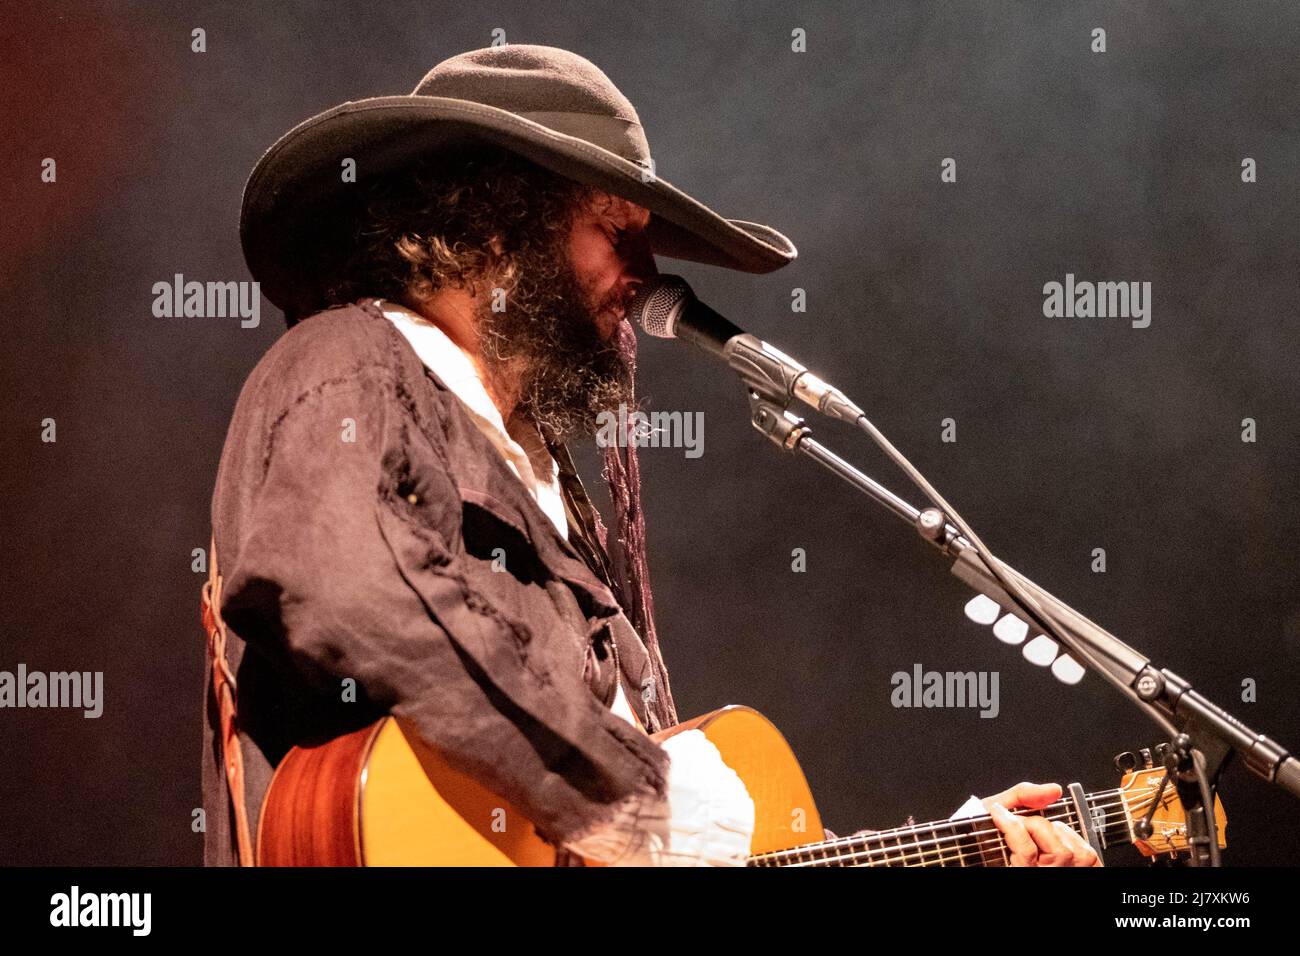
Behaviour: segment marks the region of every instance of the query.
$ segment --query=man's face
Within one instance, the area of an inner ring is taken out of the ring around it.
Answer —
[[[650,220],[650,211],[627,200],[599,192],[593,202],[584,208],[575,220],[568,244],[569,257],[575,274],[589,294],[601,339],[607,341],[612,337],[636,288],[658,273],[644,231]]]
[[[543,241],[509,252],[517,274],[501,311],[494,311],[488,298],[481,301],[477,314],[478,335],[490,373],[519,394],[518,409],[561,440],[577,433],[594,434],[598,414],[632,403],[632,382],[616,334],[634,290],[657,272],[644,230],[651,214],[644,208],[605,193],[598,193],[575,212],[571,228],[561,241]]]

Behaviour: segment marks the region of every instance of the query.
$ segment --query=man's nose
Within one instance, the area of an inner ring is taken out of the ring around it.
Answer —
[[[641,232],[630,242],[626,256],[623,277],[629,296],[638,287],[659,274],[648,238]]]

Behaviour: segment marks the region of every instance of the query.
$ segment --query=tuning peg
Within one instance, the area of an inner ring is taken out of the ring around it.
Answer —
[[[1137,767],[1138,759],[1137,755],[1130,751],[1126,751],[1116,755],[1114,758],[1114,764],[1117,770],[1122,774],[1128,773]]]
[[[978,594],[965,604],[965,615],[976,624],[987,625],[993,624],[1002,612],[1000,606],[984,594]]]

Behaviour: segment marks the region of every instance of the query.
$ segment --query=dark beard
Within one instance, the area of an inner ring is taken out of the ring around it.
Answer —
[[[562,248],[515,256],[518,280],[507,295],[504,312],[493,312],[490,293],[477,314],[478,334],[487,373],[496,394],[518,393],[517,411],[531,420],[549,437],[560,442],[576,435],[595,435],[598,414],[632,404],[632,385],[627,365],[617,345],[617,333],[607,343],[601,340],[595,316],[612,301],[593,303],[579,281]]]

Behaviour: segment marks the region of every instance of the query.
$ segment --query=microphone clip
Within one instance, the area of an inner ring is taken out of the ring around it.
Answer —
[[[811,432],[804,420],[792,412],[782,404],[771,402],[752,389],[748,391],[751,416],[751,424],[762,434],[783,450],[792,451],[796,449],[803,438]]]
[[[805,371],[803,367],[750,333],[744,333],[729,339],[724,348],[724,356],[730,368],[737,373],[752,396],[756,395],[784,409],[793,400],[797,381]]]
[[[865,414],[841,392],[771,345],[748,333],[742,333],[731,338],[724,346],[723,353],[728,365],[740,376],[749,392],[785,409],[795,398],[816,409],[826,416],[853,424]]]

